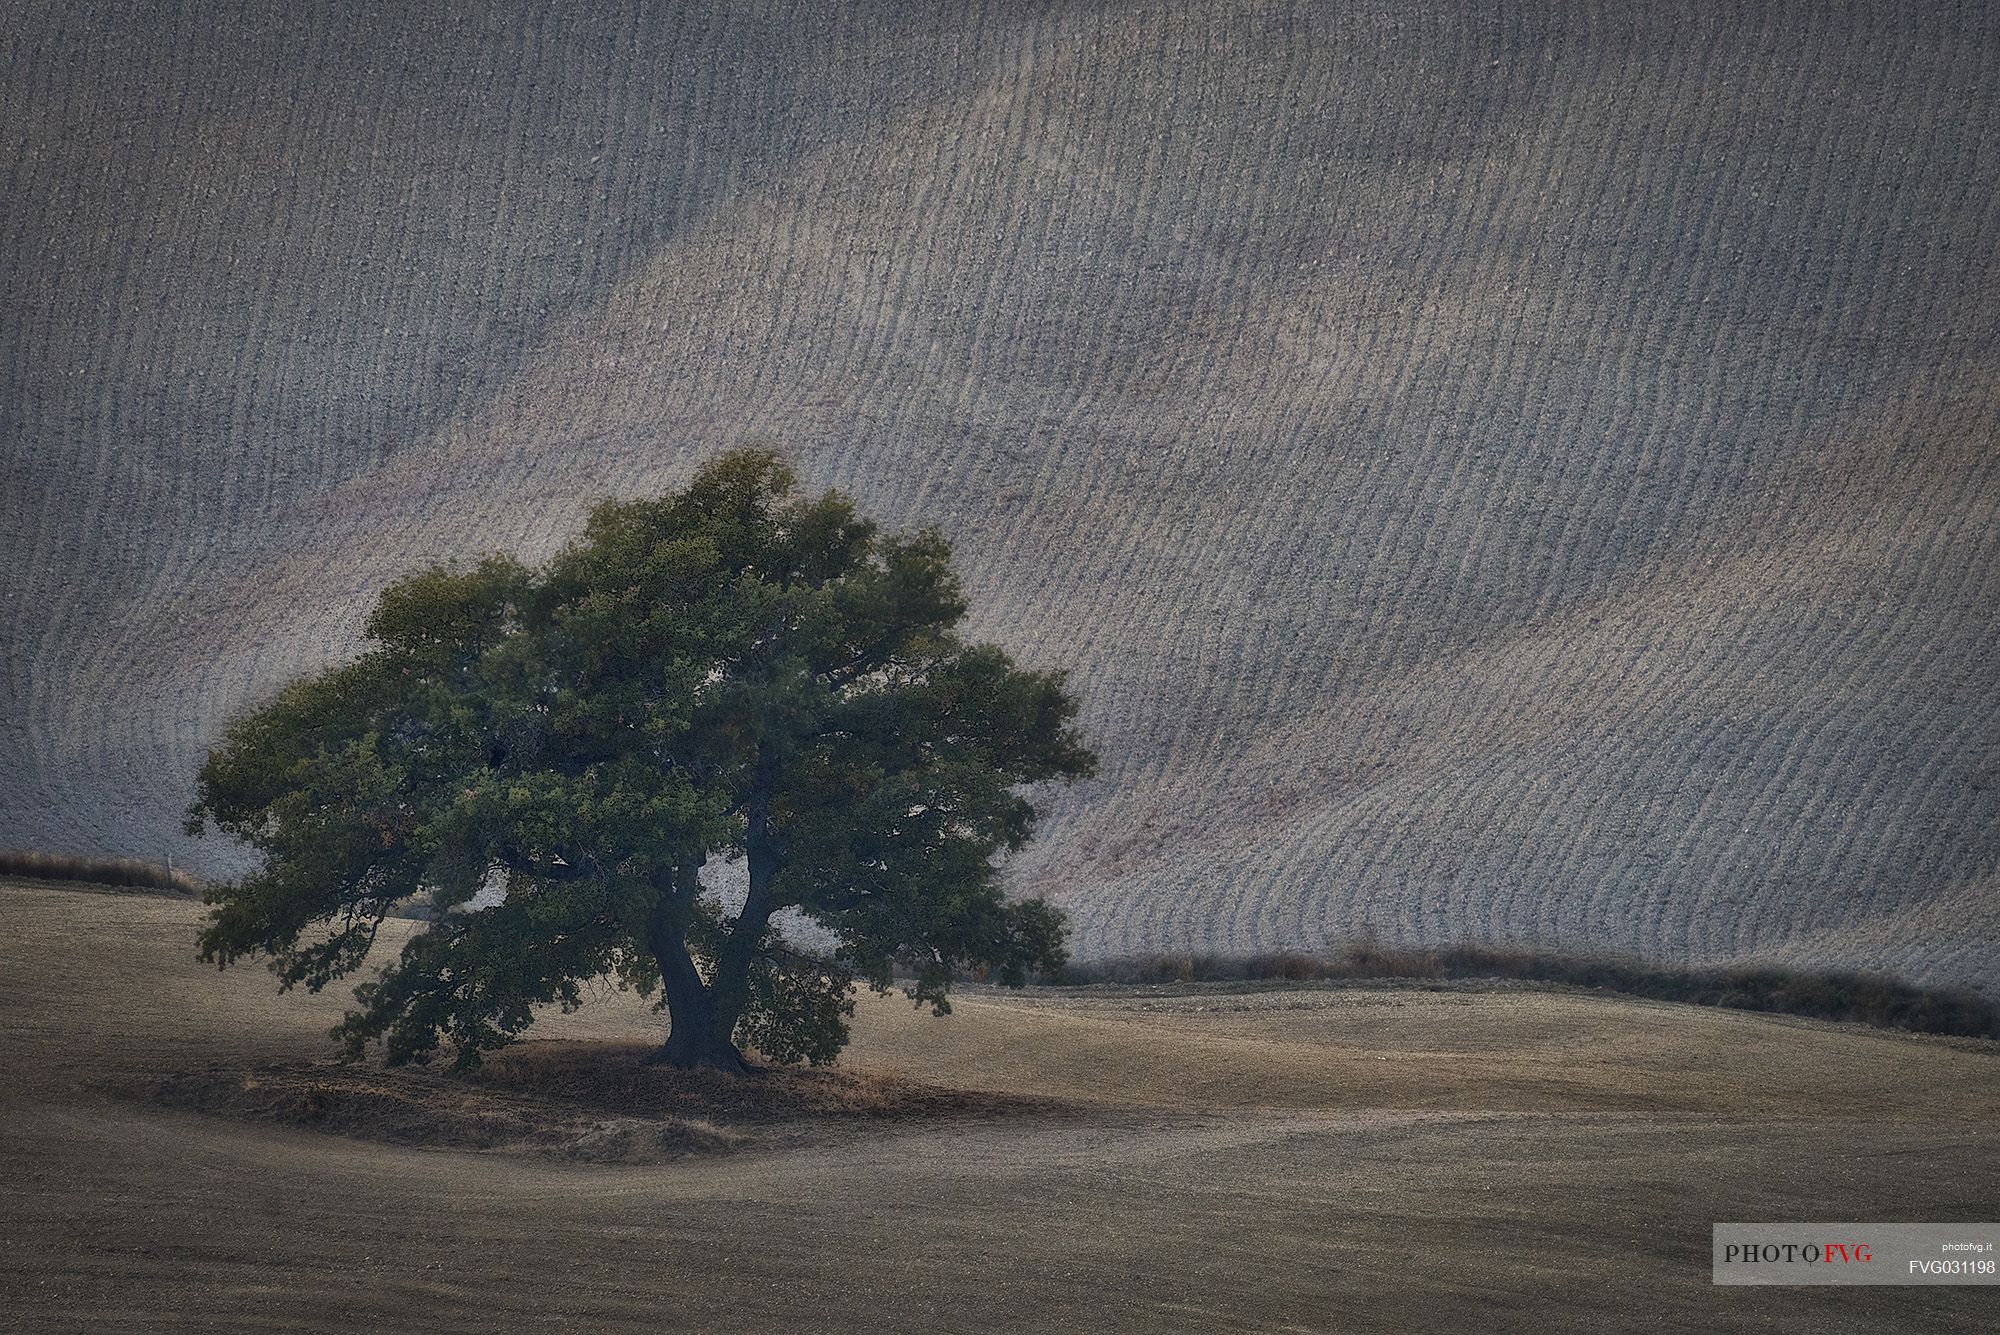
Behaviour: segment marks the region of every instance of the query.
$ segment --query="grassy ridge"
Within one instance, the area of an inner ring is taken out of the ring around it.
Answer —
[[[201,884],[186,870],[135,859],[94,857],[19,850],[0,850],[0,876],[14,876],[42,880],[74,881],[100,885],[163,890],[190,895],[199,894]]]
[[[1614,955],[1586,956],[1478,945],[1430,949],[1393,948],[1361,941],[1331,954],[1274,953],[1245,956],[1172,954],[1110,958],[1073,964],[1050,982],[1062,986],[1253,981],[1317,982],[1380,979],[1507,979],[1558,984],[1698,1005],[1787,1014],[1951,1036],[2000,1038],[2000,1009],[1968,987],[1923,988],[1882,976],[1847,972],[1817,972],[1751,964],[1705,969],[1674,968]]]

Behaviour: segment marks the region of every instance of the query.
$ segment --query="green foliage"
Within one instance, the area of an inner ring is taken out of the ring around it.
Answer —
[[[944,539],[933,530],[884,536],[837,493],[801,500],[781,458],[746,450],[716,459],[675,495],[599,506],[580,539],[538,571],[504,558],[417,574],[386,589],[367,627],[371,645],[356,661],[291,687],[229,728],[202,768],[189,830],[218,829],[262,854],[254,874],[212,888],[202,956],[221,964],[265,953],[282,983],[316,990],[360,967],[393,904],[423,892],[446,912],[379,977],[356,990],[360,1006],[337,1031],[353,1052],[383,1037],[391,1060],[427,1059],[444,1043],[466,1064],[524,1030],[537,1003],[578,1004],[584,982],[604,976],[661,996],[673,1019],[672,1059],[728,1066],[745,1040],[776,1061],[830,1061],[845,1043],[856,979],[886,992],[898,966],[913,978],[907,993],[942,1012],[952,976],[982,966],[1012,984],[1062,961],[1061,917],[1042,901],[1008,903],[997,886],[995,858],[1031,837],[1036,811],[1023,787],[1092,773],[1060,674],[1018,670],[999,649],[962,642],[952,630],[966,611]],[[718,857],[748,862],[749,898],[732,914],[702,889],[697,870]],[[809,955],[772,926],[782,909],[819,924],[833,944]],[[462,906],[498,876],[505,902],[470,913]]]

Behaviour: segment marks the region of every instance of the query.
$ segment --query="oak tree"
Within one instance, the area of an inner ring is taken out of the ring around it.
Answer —
[[[967,605],[938,532],[884,533],[838,493],[800,497],[790,468],[772,452],[737,451],[709,463],[678,493],[597,507],[580,538],[538,569],[504,557],[411,575],[382,593],[359,658],[290,687],[232,724],[201,770],[188,828],[232,835],[258,854],[254,871],[212,888],[202,954],[220,965],[263,953],[284,985],[316,990],[361,968],[386,918],[415,895],[429,898],[435,916],[357,996],[337,1034],[352,1054],[383,1037],[389,1061],[427,1060],[444,1044],[466,1065],[522,1032],[540,1003],[577,1007],[590,980],[609,978],[658,998],[670,1021],[661,1057],[672,1064],[743,1070],[746,1043],[776,1062],[832,1061],[847,1040],[856,982],[945,1011],[952,979],[974,969],[1010,985],[1061,963],[1063,924],[1054,906],[1002,894],[996,859],[1031,838],[1038,786],[1094,771],[1060,673],[1019,669],[1001,650],[956,635]],[[748,874],[740,895],[724,896],[702,871],[729,862]]]

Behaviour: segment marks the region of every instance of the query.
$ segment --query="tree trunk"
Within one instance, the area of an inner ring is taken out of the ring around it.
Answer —
[[[747,804],[745,842],[749,886],[743,907],[721,941],[708,994],[712,1012],[709,1018],[711,1044],[729,1044],[737,1023],[749,1001],[750,973],[763,943],[774,908],[772,896],[778,860],[776,843],[770,830],[769,803],[774,768],[768,755],[760,759],[757,784]]]
[[[741,1073],[753,1071],[734,1044],[735,1029],[749,1001],[751,972],[774,911],[773,889],[779,863],[779,843],[771,829],[770,806],[777,770],[775,756],[767,749],[760,749],[756,778],[746,805],[745,847],[749,882],[744,907],[722,936],[713,965],[713,977],[704,984],[687,951],[685,929],[700,891],[698,860],[678,867],[672,892],[659,894],[649,926],[649,943],[659,965],[668,1002],[670,1033],[659,1060],[681,1068],[710,1067]]]
[[[670,1019],[669,1034],[657,1057],[662,1063],[684,1069],[712,1068],[741,1074],[751,1070],[732,1040],[740,1006],[725,1016],[711,987],[703,981],[686,947],[685,928],[699,889],[697,862],[680,867],[673,891],[663,891],[656,900],[648,926],[648,943],[659,967]]]
[[[677,1015],[673,1020],[667,1040],[658,1051],[657,1058],[661,1063],[681,1069],[713,1069],[739,1075],[751,1074],[755,1071],[730,1039],[717,1037],[717,1026],[700,1016],[686,1021]]]

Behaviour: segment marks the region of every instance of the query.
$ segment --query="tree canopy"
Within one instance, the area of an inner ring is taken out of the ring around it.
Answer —
[[[1000,649],[955,634],[967,607],[939,532],[884,533],[839,493],[799,497],[791,468],[773,452],[737,451],[712,461],[676,494],[598,506],[580,537],[538,570],[506,557],[416,573],[383,591],[358,659],[292,686],[232,724],[202,766],[188,828],[233,835],[261,855],[252,873],[212,888],[202,956],[221,965],[264,953],[283,985],[317,990],[361,967],[386,917],[411,896],[428,895],[438,914],[382,973],[356,988],[357,1007],[335,1031],[354,1055],[382,1037],[389,1061],[428,1060],[445,1044],[467,1065],[522,1032],[538,1003],[581,1004],[583,984],[605,976],[652,996],[670,1016],[663,1060],[740,1070],[745,1043],[775,1062],[830,1062],[846,1044],[856,982],[946,1011],[952,978],[977,968],[1012,986],[1062,961],[1063,920],[1044,900],[1009,901],[997,881],[997,857],[1029,840],[1037,818],[1029,787],[1094,772],[1060,673],[1019,669]],[[740,904],[704,884],[702,868],[740,859],[748,874]]]

